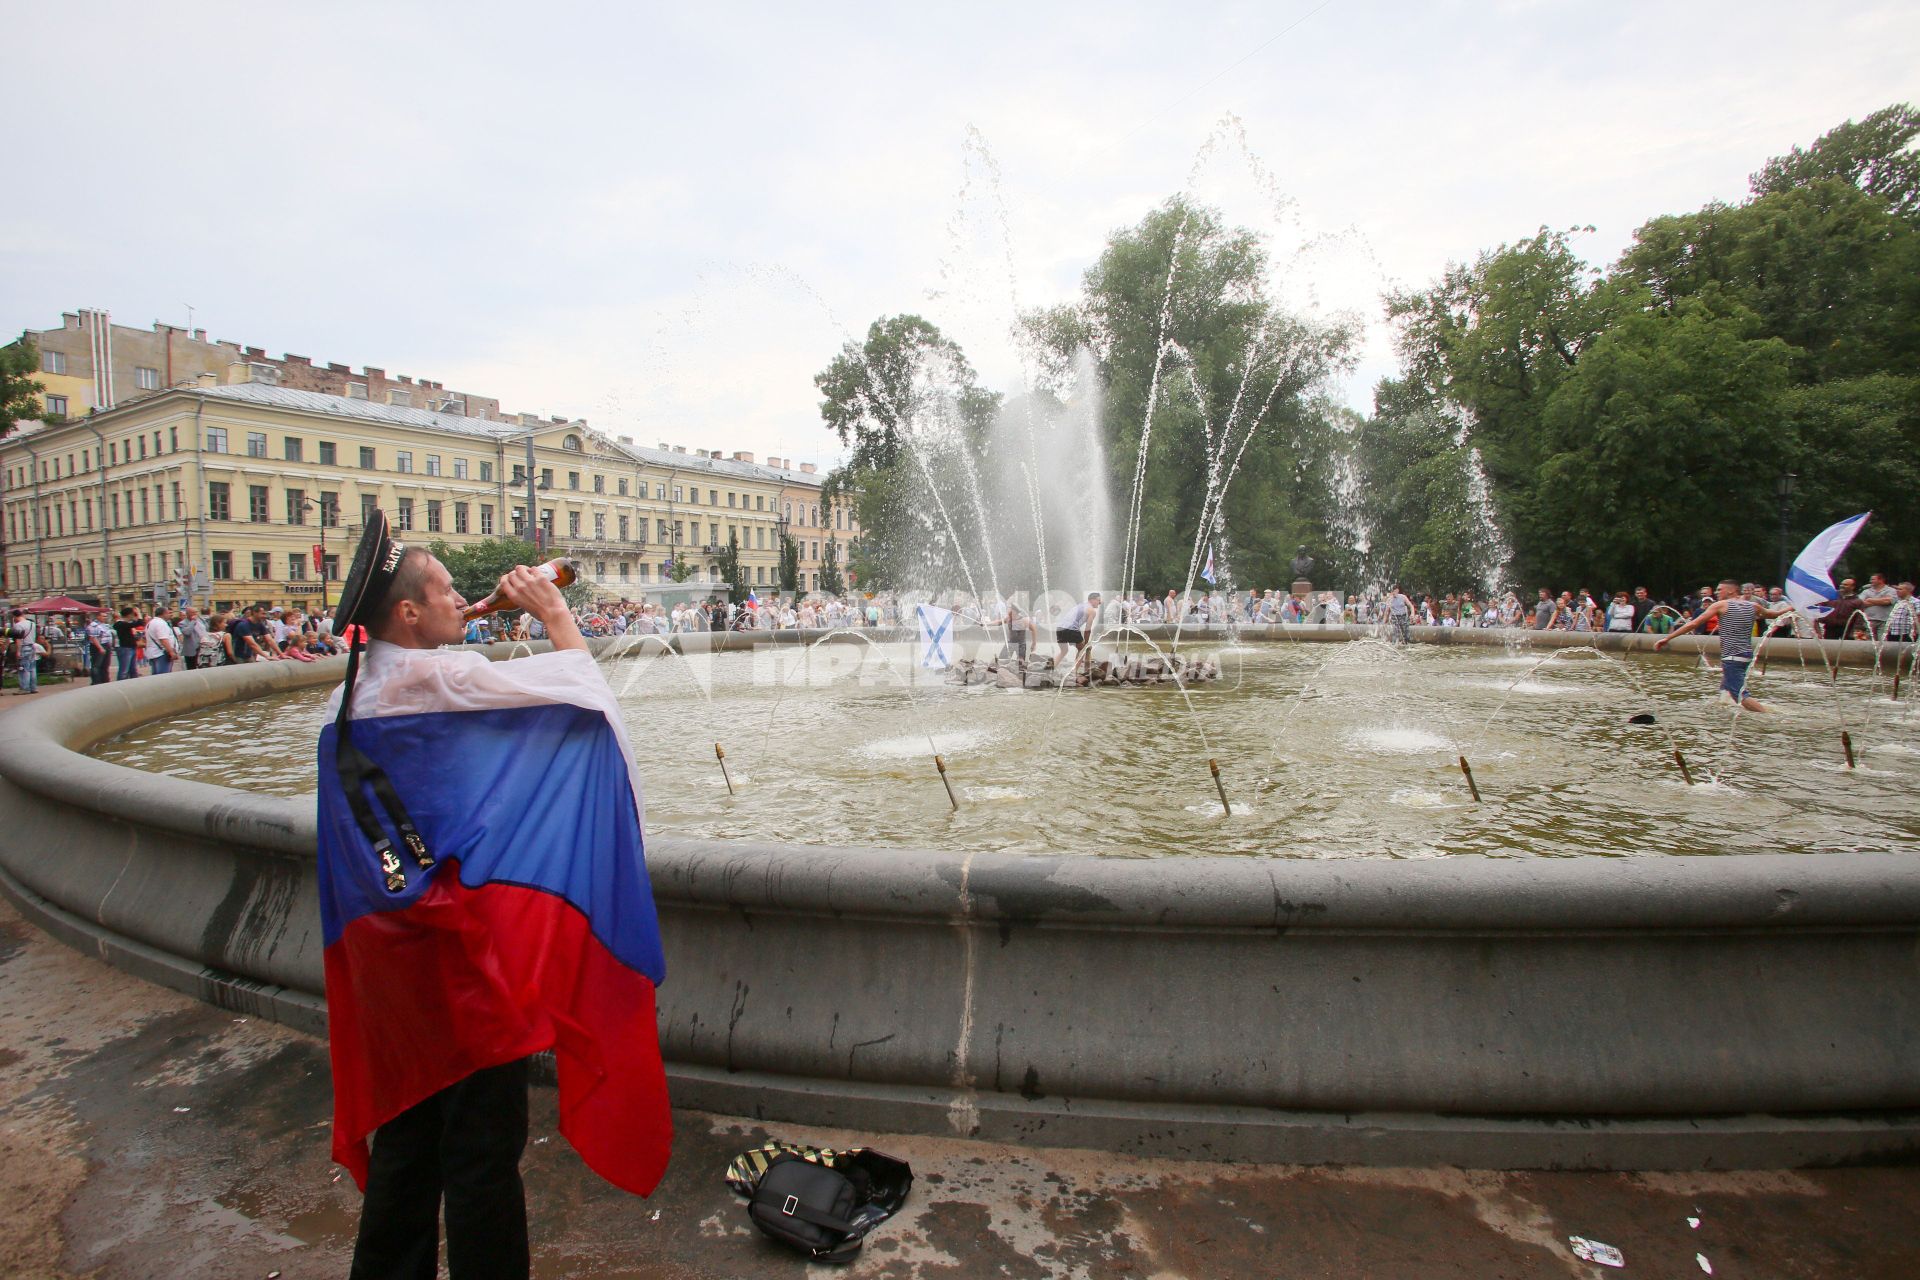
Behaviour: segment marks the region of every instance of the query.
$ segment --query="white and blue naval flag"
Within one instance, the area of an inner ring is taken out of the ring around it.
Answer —
[[[1794,561],[1788,573],[1784,591],[1789,601],[1799,609],[1817,616],[1829,612],[1837,590],[1830,576],[1831,567],[1837,562],[1872,513],[1867,512],[1836,523],[1816,536]]]
[[[923,668],[935,668],[944,669],[952,665],[955,615],[949,610],[923,604],[916,607],[918,665]]]
[[[1216,584],[1216,574],[1214,552],[1211,542],[1209,544],[1205,564],[1201,571],[1201,576],[1210,584]]]

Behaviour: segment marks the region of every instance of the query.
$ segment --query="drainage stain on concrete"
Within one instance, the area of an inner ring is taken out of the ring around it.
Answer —
[[[629,1197],[592,1176],[556,1131],[552,1091],[533,1092],[534,1137],[524,1161],[538,1277],[616,1280],[732,1280],[838,1274],[857,1280],[1005,1277],[1013,1280],[1218,1280],[1231,1277],[1405,1277],[1497,1280],[1598,1275],[1570,1253],[1566,1237],[1579,1233],[1620,1247],[1631,1275],[1699,1276],[1695,1253],[1709,1257],[1718,1276],[1906,1280],[1919,1273],[1920,1170],[1901,1168],[1682,1174],[1499,1173],[1450,1169],[1329,1169],[1189,1163],[1082,1151],[1029,1149],[926,1136],[861,1134],[678,1112],[674,1163],[652,1199]],[[328,1160],[330,1088],[324,1044],[151,987],[54,943],[0,905],[0,1266],[10,1275],[61,1277],[333,1278],[344,1274],[360,1204],[357,1190]],[[833,1146],[866,1142],[912,1163],[914,1196],[848,1269],[819,1270],[756,1234],[720,1176],[730,1156],[775,1136]]]

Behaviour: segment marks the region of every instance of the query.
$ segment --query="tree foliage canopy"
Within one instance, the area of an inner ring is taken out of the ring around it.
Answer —
[[[39,397],[43,387],[33,376],[39,369],[39,355],[35,344],[25,336],[0,348],[0,436],[12,431],[17,421],[39,417],[42,412]]]
[[[1461,557],[1436,552],[1474,529],[1458,508],[1410,518],[1408,487],[1423,485],[1436,505],[1457,501],[1474,452],[1484,461],[1493,507],[1513,540],[1512,579],[1546,586],[1645,584],[1664,591],[1730,575],[1767,580],[1778,573],[1777,486],[1783,473],[1798,475],[1789,538],[1794,548],[1825,524],[1871,507],[1878,515],[1855,544],[1854,560],[1911,573],[1920,549],[1914,486],[1920,441],[1920,157],[1920,112],[1897,105],[1768,162],[1753,178],[1751,199],[1648,220],[1610,271],[1589,268],[1574,251],[1573,233],[1546,230],[1447,269],[1433,285],[1389,296],[1388,314],[1397,324],[1405,377],[1381,389],[1357,460],[1374,519],[1374,562],[1434,575],[1434,587],[1451,587]]]

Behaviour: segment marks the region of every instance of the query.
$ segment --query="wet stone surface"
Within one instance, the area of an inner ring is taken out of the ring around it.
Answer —
[[[665,1181],[650,1201],[624,1195],[588,1173],[555,1129],[553,1092],[536,1087],[526,1173],[538,1276],[672,1280],[842,1275],[890,1280],[974,1277],[1208,1280],[1219,1277],[1460,1277],[1700,1276],[1696,1252],[1722,1277],[1904,1279],[1920,1274],[1920,1249],[1909,1229],[1920,1216],[1920,1168],[1678,1174],[1515,1174],[1448,1169],[1312,1169],[1204,1164],[892,1135],[764,1126],[727,1117],[680,1111],[676,1152]],[[330,1087],[323,1044],[147,985],[60,946],[0,905],[0,1274],[30,1277],[339,1277],[345,1273],[359,1195],[327,1158]],[[864,1140],[912,1163],[918,1180],[906,1209],[880,1229],[852,1268],[814,1268],[756,1235],[720,1177],[729,1157],[774,1136],[837,1146]],[[1623,1251],[1628,1267],[1618,1273],[1575,1260],[1567,1236],[1599,1239]]]

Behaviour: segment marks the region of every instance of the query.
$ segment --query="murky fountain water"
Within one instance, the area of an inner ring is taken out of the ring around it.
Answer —
[[[1727,750],[1729,712],[1712,701],[1714,682],[1688,659],[1637,660],[1632,667],[1662,722],[1653,729],[1626,724],[1648,705],[1597,657],[1537,665],[1538,655],[1415,645],[1394,662],[1356,646],[1257,646],[1223,654],[1224,679],[1192,690],[1192,714],[1172,686],[1055,692],[952,688],[925,671],[903,692],[906,646],[892,646],[893,671],[865,646],[831,645],[803,660],[797,647],[693,657],[693,667],[710,686],[711,704],[678,663],[653,655],[607,664],[625,704],[645,783],[650,830],[700,836],[773,838],[806,843],[1152,856],[1219,853],[1294,857],[1796,852],[1920,850],[1920,717],[1872,692],[1870,672],[1843,670],[1838,687],[1783,667],[1755,685],[1779,716],[1742,716]],[[322,689],[203,712],[141,729],[98,749],[98,756],[137,768],[289,796],[312,791]],[[1234,805],[1223,816],[1201,747],[1203,726]],[[931,759],[928,737],[947,760],[962,806],[952,813]],[[1686,786],[1668,756],[1667,730],[1696,763],[1696,786]],[[724,741],[738,794],[730,798],[712,755],[713,737]],[[1484,802],[1472,803],[1456,764],[1458,751],[1470,757]],[[1837,735],[1851,723],[1860,767],[1847,769]]]

